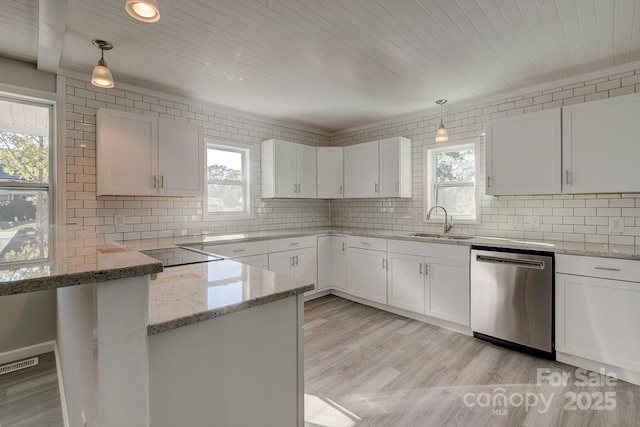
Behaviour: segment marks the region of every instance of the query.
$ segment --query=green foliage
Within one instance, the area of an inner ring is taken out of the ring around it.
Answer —
[[[4,171],[10,174],[17,175],[28,182],[45,183],[49,181],[49,145],[48,138],[41,136],[4,132],[0,132],[0,162],[3,166]]]
[[[208,180],[242,180],[242,174],[241,170],[231,169],[224,165],[214,164],[207,167],[207,174]]]
[[[36,205],[31,201],[20,199],[6,201],[0,202],[0,222],[6,222],[10,225],[14,223],[23,223],[36,221]]]
[[[475,176],[475,156],[474,151],[470,149],[444,152],[436,155],[436,182],[447,182],[472,181]]]

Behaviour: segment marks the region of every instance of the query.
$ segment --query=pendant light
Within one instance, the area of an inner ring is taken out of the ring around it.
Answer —
[[[448,133],[445,127],[444,126],[442,119],[442,106],[448,101],[445,99],[441,99],[436,101],[436,104],[440,105],[441,113],[441,122],[438,129],[436,133],[435,142],[444,142],[448,141]]]
[[[107,65],[106,61],[104,59],[104,51],[113,49],[113,45],[108,42],[101,40],[95,39],[91,42],[101,50],[101,57],[96,66],[94,67],[91,80],[92,85],[103,88],[113,88],[114,86],[113,76]]]
[[[125,8],[129,15],[139,21],[148,23],[157,22],[160,18],[157,0],[126,0]]]

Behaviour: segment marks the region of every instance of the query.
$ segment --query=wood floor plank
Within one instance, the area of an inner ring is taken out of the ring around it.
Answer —
[[[575,377],[577,368],[512,351],[474,338],[333,296],[326,296],[305,303],[305,321],[312,326],[305,329],[305,404],[307,427],[400,426],[542,426],[640,426],[640,387],[619,380],[612,386],[592,386],[579,384]],[[538,385],[538,369],[547,369],[555,375],[571,375],[566,386],[554,386],[545,381]],[[616,407],[610,410],[598,408],[596,400],[610,392]],[[571,406],[572,395],[581,396],[588,407]],[[500,400],[501,395],[510,400]]]

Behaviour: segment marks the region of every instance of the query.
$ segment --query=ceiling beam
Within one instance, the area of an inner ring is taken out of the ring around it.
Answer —
[[[57,73],[60,62],[65,32],[70,1],[68,0],[39,0],[38,52],[37,57],[37,66],[38,70],[53,73]]]

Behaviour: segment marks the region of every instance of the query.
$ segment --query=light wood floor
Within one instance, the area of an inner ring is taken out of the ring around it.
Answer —
[[[35,366],[6,374],[0,376],[0,427],[63,427],[63,422],[55,358],[54,352],[39,355],[39,364]]]
[[[305,418],[307,427],[380,426],[406,427],[420,426],[640,426],[640,388],[620,380],[610,386],[589,384],[576,380],[577,368],[561,363],[548,361],[499,347],[471,337],[375,309],[334,296],[327,296],[305,303]],[[547,379],[537,386],[537,372],[547,367],[554,376],[564,373],[572,376],[566,387],[550,385]],[[506,406],[500,406],[500,396],[507,396]],[[526,409],[520,398],[531,402],[531,408]],[[594,381],[605,380],[601,375],[595,375]]]

